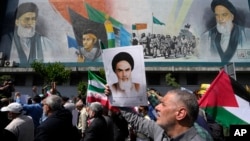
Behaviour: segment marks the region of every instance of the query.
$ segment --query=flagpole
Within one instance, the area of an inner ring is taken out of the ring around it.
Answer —
[[[153,33],[153,24],[154,26],[153,19],[153,11],[152,14],[152,35]]]
[[[138,30],[136,30],[137,32],[137,38],[139,39],[140,36]]]

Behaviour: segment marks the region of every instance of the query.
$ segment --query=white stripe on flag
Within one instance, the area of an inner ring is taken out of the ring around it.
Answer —
[[[235,94],[236,99],[239,106],[240,107],[223,107],[231,113],[235,115],[239,118],[249,123],[250,123],[250,116],[249,118],[250,112],[250,103],[247,102],[243,99]]]
[[[105,85],[102,83],[98,81],[94,80],[88,80],[89,85],[96,86],[94,87],[101,88],[105,88]]]

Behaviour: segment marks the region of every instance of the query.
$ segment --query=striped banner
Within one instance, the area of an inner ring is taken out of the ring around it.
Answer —
[[[118,111],[118,108],[112,106],[109,101],[108,97],[106,96],[104,92],[105,88],[106,80],[105,80],[99,76],[95,74],[89,70],[88,73],[88,82],[87,97],[86,102],[89,104],[93,102],[100,102],[103,106],[108,108],[110,110],[114,111]]]
[[[147,24],[145,23],[137,23],[132,25],[132,30],[140,30],[147,29]]]

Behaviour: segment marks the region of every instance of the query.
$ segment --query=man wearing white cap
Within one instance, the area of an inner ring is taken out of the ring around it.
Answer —
[[[7,106],[2,108],[1,107],[1,111],[8,111],[8,118],[12,120],[5,128],[6,129],[10,131],[15,134],[18,139],[18,141],[33,141],[34,139],[34,124],[32,118],[29,116],[24,115],[22,114],[23,108],[21,104],[17,103],[12,103]]]

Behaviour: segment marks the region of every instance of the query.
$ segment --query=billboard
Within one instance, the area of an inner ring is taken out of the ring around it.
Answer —
[[[5,59],[13,61],[19,64],[19,66],[26,66],[35,60],[45,62],[61,62],[67,64],[89,66],[102,65],[103,59],[101,56],[102,50],[106,48],[123,47],[134,45],[142,45],[145,64],[151,66],[186,65],[192,65],[197,66],[204,65],[227,64],[232,61],[237,65],[247,65],[250,60],[250,9],[248,0],[226,0],[222,1],[216,0],[153,0],[88,0],[20,0],[16,5],[9,2],[7,7],[5,20],[3,23],[3,32],[1,36],[0,51],[6,55]]]

